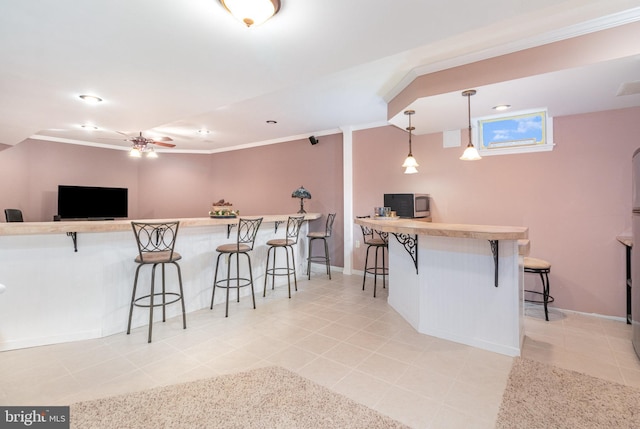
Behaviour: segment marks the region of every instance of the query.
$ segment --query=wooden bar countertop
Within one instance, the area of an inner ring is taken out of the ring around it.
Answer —
[[[180,227],[193,227],[212,226],[236,224],[239,217],[233,218],[219,218],[203,217],[201,218],[182,218],[160,219],[126,220],[94,220],[43,222],[20,222],[0,223],[0,236],[5,235],[20,235],[51,234],[73,232],[90,232],[92,233],[103,232],[126,231],[131,229],[131,222],[167,222],[180,220]],[[289,216],[295,216],[298,214],[285,214],[281,215],[261,215],[239,216],[245,218],[254,218],[263,217],[263,223],[276,222],[286,222]],[[319,213],[305,213],[305,220],[314,220],[319,218],[323,215]]]
[[[367,226],[373,229],[383,232],[405,234],[412,234],[461,238],[496,240],[519,240],[528,238],[528,227],[461,224],[454,224],[427,222],[411,219],[390,219],[380,220],[373,218],[356,218],[355,223],[361,225]]]

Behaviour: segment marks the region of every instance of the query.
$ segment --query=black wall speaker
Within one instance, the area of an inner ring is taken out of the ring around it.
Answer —
[[[314,136],[310,136],[309,139],[310,143],[313,145],[317,144],[319,140]]]

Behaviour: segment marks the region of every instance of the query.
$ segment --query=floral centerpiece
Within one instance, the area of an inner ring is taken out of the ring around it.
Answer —
[[[209,212],[209,216],[239,216],[239,210],[233,210],[233,204],[224,200],[225,199],[221,199],[216,202],[212,203],[212,208]]]

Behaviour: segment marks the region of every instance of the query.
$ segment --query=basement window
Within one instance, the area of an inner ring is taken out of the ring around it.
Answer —
[[[479,118],[475,118],[476,125],[474,129],[476,133],[475,140],[478,144],[478,149],[481,156],[499,155],[532,152],[549,151],[553,150],[553,135],[552,118],[548,117],[546,108],[516,112],[508,115],[496,115]]]

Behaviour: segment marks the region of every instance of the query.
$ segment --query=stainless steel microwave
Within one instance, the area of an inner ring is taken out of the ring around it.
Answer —
[[[391,211],[395,211],[397,216],[405,218],[417,218],[430,217],[429,196],[428,194],[401,193],[399,194],[384,194],[384,207],[391,207]]]

